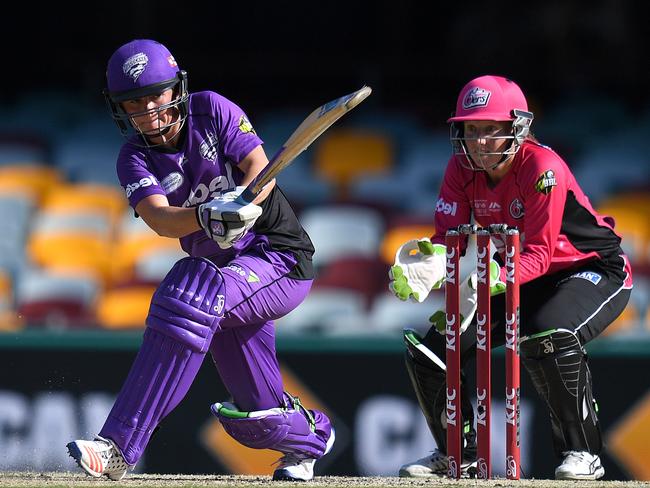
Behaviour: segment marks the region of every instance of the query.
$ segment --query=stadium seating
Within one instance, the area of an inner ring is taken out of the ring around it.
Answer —
[[[19,193],[4,193],[0,189],[0,220],[3,224],[3,229],[0,235],[0,269],[4,270],[10,273],[14,273],[24,266],[25,260],[25,243],[30,231],[31,220],[35,205],[33,196]]]
[[[151,299],[156,287],[148,285],[136,285],[132,286],[118,287],[106,291],[99,297],[96,310],[98,324],[103,327],[109,329],[124,329],[143,328],[148,312]]]
[[[6,165],[0,166],[0,193],[4,194],[11,193],[17,193],[28,196],[38,203],[43,199],[50,190],[60,184],[64,181],[64,176],[57,168],[40,164],[23,164],[19,165]]]
[[[28,131],[17,131],[14,127],[6,131],[0,130],[0,166],[11,165],[26,165],[41,164],[48,160],[49,154],[49,146],[47,139],[35,133]]]
[[[57,139],[53,149],[53,164],[65,174],[67,180],[76,183],[92,183],[119,187],[116,171],[116,162],[119,150],[124,141],[107,113],[98,113],[86,118],[84,123],[68,130]]]
[[[119,222],[127,206],[127,202],[123,192],[117,187],[109,185],[94,183],[79,183],[75,184],[66,184],[58,185],[49,192],[41,204],[42,210],[57,211],[61,213],[72,213],[85,210],[89,210],[104,214],[109,221],[111,227],[115,227]]]
[[[27,243],[28,256],[33,264],[46,268],[72,273],[74,272],[89,273],[102,282],[108,282],[110,277],[111,253],[111,228],[109,220],[101,213],[86,210],[77,212],[64,212],[41,210],[34,215],[32,230]]]
[[[151,263],[145,264],[146,257],[152,253],[164,253],[163,258],[167,260],[169,255],[181,255],[180,245],[177,239],[172,239],[159,236],[140,218],[135,217],[133,211],[129,208],[123,212],[118,227],[114,243],[111,264],[111,273],[112,283],[116,285],[128,283],[132,284],[141,283],[151,284],[151,276],[138,276],[138,270],[150,274],[152,266],[160,267],[160,261],[156,264]]]
[[[289,334],[298,332],[319,333],[325,333],[328,329],[327,324],[331,324],[339,319],[348,321],[358,318],[356,330],[363,322],[365,306],[365,301],[362,294],[348,290],[316,290],[311,291],[305,300],[293,311],[276,321],[278,334]]]
[[[413,224],[397,225],[389,228],[384,235],[380,248],[380,254],[382,261],[388,265],[393,265],[397,250],[406,242],[413,239],[419,239],[432,236],[436,228],[432,224],[418,223]]]
[[[188,255],[177,246],[175,247],[163,247],[150,249],[146,252],[136,258],[134,265],[134,275],[138,282],[146,283],[157,284],[164,278],[176,262]]]
[[[444,293],[440,291],[433,291],[423,303],[417,303],[409,301],[401,301],[387,291],[377,297],[366,319],[367,327],[377,332],[388,333],[397,336],[403,328],[413,328],[423,334],[427,332],[430,326],[428,319],[436,310],[444,309]]]
[[[176,239],[159,237],[130,209],[115,176],[115,161],[122,139],[103,110],[92,113],[85,109],[43,119],[44,127],[33,127],[33,102],[12,112],[17,127],[0,129],[0,217],[6,223],[0,236],[0,330],[13,330],[25,326],[98,326],[111,329],[142,328],[154,288],[178,259],[185,256]],[[311,294],[298,309],[278,321],[278,333],[304,332],[329,335],[384,334],[397,337],[403,327],[428,328],[428,315],[441,305],[444,293],[435,290],[423,304],[399,301],[387,291],[387,273],[398,247],[410,239],[431,236],[437,194],[451,150],[447,130],[427,128],[408,114],[388,113],[371,109],[357,112],[329,130],[277,177],[314,244],[316,277]],[[598,211],[612,216],[634,268],[635,286],[627,309],[603,334],[611,337],[650,334],[650,164],[643,144],[649,125],[642,120],[624,132],[617,130],[614,117],[622,109],[615,102],[593,105],[587,100],[578,99],[535,120],[541,141],[558,144],[578,180]],[[309,109],[260,114],[253,122],[271,157],[305,117]],[[467,256],[460,261],[462,277],[472,268],[475,242],[470,239]],[[597,115],[578,126],[571,121],[586,111]],[[66,105],[46,97],[45,106],[59,107]]]
[[[323,206],[306,208],[299,216],[301,222],[308,233],[317,250],[314,255],[314,263],[317,267],[325,265],[339,257],[346,256],[360,256],[375,257],[378,253],[378,248],[384,228],[383,218],[379,211],[366,207],[347,205]]]
[[[623,238],[621,245],[633,264],[647,270],[650,264],[650,196],[640,195],[621,195],[604,200],[597,208],[599,213],[613,217],[615,221],[615,229]]]
[[[0,269],[0,332],[5,332],[18,330],[24,326],[24,322],[13,309],[13,304],[14,300],[13,293],[13,284],[10,275]]]
[[[314,162],[315,173],[321,178],[331,183],[336,187],[338,197],[348,197],[350,184],[356,180],[374,174],[386,174],[390,171],[395,159],[394,149],[392,139],[381,133],[361,130],[345,129],[332,129],[315,143]]]
[[[312,290],[321,290],[326,289],[343,291],[348,290],[361,294],[364,298],[366,308],[369,308],[376,296],[387,289],[388,283],[388,267],[374,256],[345,256],[333,260],[321,269],[315,280]]]
[[[15,294],[16,310],[19,316],[29,325],[37,325],[54,328],[77,327],[90,327],[96,324],[95,309],[95,302],[100,286],[98,282],[91,276],[66,274],[61,272],[44,270],[35,268],[22,272],[18,279]]]

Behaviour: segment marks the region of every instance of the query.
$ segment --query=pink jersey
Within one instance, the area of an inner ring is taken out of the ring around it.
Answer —
[[[622,253],[620,246],[621,237],[614,231],[614,218],[596,213],[566,164],[552,149],[542,145],[526,141],[515,156],[510,170],[495,187],[490,186],[486,172],[465,169],[458,160],[459,156],[453,156],[448,162],[435,212],[435,233],[431,241],[435,243],[444,243],[446,230],[474,221],[479,226],[501,223],[518,228],[521,234],[521,282],[524,283],[544,275],[579,266],[591,260]],[[502,259],[505,245],[501,237],[495,235],[492,239]],[[631,284],[629,261],[625,258],[629,279]]]

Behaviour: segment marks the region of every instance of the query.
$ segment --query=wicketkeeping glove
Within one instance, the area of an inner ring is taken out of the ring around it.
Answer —
[[[246,187],[241,186],[232,191],[225,193],[210,201],[196,207],[196,214],[198,223],[208,236],[218,244],[220,248],[227,249],[244,236],[247,231],[253,226],[256,220],[262,214],[262,208],[254,204],[240,205],[234,201]]]
[[[472,320],[477,308],[477,273],[473,272],[460,284],[459,309],[461,320],[460,330],[462,334],[468,327]],[[506,287],[505,283],[500,278],[500,267],[496,261],[491,260],[490,265],[490,293],[492,297],[505,291]],[[428,319],[438,332],[444,335],[446,332],[446,314],[444,310],[438,310]]]
[[[445,245],[434,244],[427,238],[411,240],[402,245],[396,252],[395,263],[389,270],[389,289],[401,300],[405,301],[409,299],[419,302],[423,302],[431,290],[440,288],[444,280],[446,255]]]

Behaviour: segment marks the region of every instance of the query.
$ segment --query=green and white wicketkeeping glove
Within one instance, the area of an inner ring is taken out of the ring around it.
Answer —
[[[460,285],[459,308],[461,319],[461,325],[460,330],[462,334],[468,327],[472,320],[477,308],[477,272],[472,272]],[[506,287],[505,283],[500,278],[500,265],[495,261],[491,259],[490,266],[490,292],[491,296],[497,295],[505,291]],[[428,319],[438,332],[444,335],[446,331],[446,314],[444,310],[438,310]]]
[[[446,254],[445,246],[431,243],[429,238],[409,240],[396,251],[395,263],[389,270],[389,290],[403,301],[410,300],[423,303],[431,290],[440,288],[444,282]]]

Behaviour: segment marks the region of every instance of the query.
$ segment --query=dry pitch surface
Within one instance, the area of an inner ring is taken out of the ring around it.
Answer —
[[[302,484],[272,481],[270,477],[258,476],[158,475],[148,474],[133,474],[119,482],[94,479],[78,473],[28,473],[0,472],[0,488],[17,487],[27,488],[36,487],[99,487],[104,486],[114,488],[142,487],[151,488],[165,487],[174,488],[178,487],[243,488],[299,488],[325,487],[340,488],[344,487],[369,488],[435,488],[454,487],[458,488],[479,487],[566,488],[650,488],[650,482],[632,481],[578,481],[530,480],[511,481],[505,480],[461,480],[457,481],[434,479],[407,479],[391,477],[317,477],[311,482]]]

